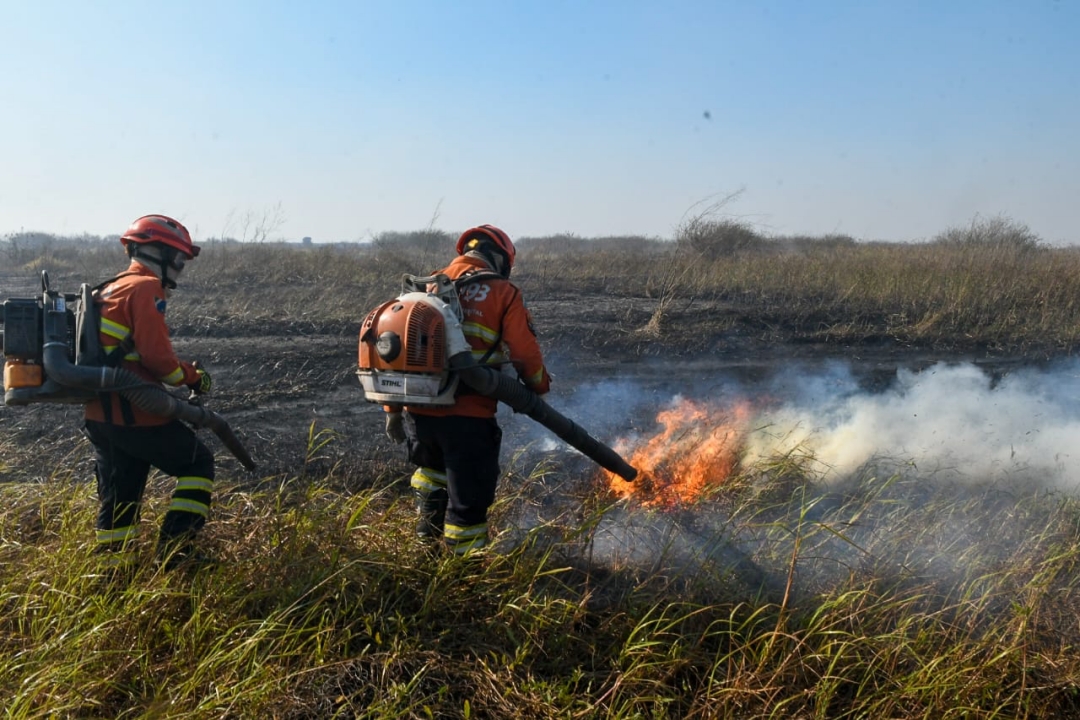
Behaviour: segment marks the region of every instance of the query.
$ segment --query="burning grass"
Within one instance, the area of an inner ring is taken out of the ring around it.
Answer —
[[[614,446],[640,474],[632,483],[610,473],[611,488],[618,496],[635,500],[645,507],[672,507],[695,502],[724,484],[734,472],[745,440],[750,430],[751,408],[746,400],[721,409],[684,398],[676,398],[672,405],[659,413],[656,420],[661,430],[635,443],[630,439],[619,440]]]

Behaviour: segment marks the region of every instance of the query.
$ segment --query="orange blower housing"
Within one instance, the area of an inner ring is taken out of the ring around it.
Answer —
[[[360,330],[357,370],[367,401],[393,405],[452,405],[459,382],[474,391],[502,402],[548,428],[559,437],[605,468],[629,481],[636,477],[638,471],[624,461],[615,451],[599,442],[571,420],[557,412],[518,379],[500,371],[496,366],[478,364],[462,329],[462,312],[454,283],[444,273],[428,277],[403,276],[403,294],[396,299],[381,305],[367,315]]]
[[[446,322],[443,314],[431,300],[427,293],[413,292],[383,304],[368,314],[361,327],[358,350],[358,374],[367,400],[372,402],[423,405],[452,405],[458,382],[457,374],[449,371]]]

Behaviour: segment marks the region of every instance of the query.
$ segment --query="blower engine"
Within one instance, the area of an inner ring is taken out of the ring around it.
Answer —
[[[359,345],[359,377],[368,401],[390,404],[452,405],[460,377],[449,369],[449,356],[472,351],[460,329],[461,310],[455,286],[444,273],[435,276],[423,278],[407,275],[403,279],[403,294],[370,312],[362,326]],[[448,306],[457,332],[448,332],[443,306]]]
[[[63,343],[67,363],[86,366],[92,350],[95,357],[99,349],[96,333],[84,333],[80,324],[85,322],[87,306],[92,304],[89,285],[83,284],[78,295],[54,293],[50,290],[47,271],[42,273],[43,299],[8,299],[3,304],[3,336],[5,404],[12,406],[41,402],[58,403],[85,403],[94,396],[94,392],[71,386],[62,385],[45,373],[44,362],[45,335],[49,334],[51,341]],[[50,322],[50,327],[45,327],[46,317]]]
[[[37,403],[84,404],[102,392],[118,392],[133,404],[157,415],[187,421],[195,427],[209,427],[249,471],[256,465],[221,415],[200,406],[181,400],[160,385],[149,383],[131,371],[105,364],[105,354],[100,346],[98,308],[90,285],[83,283],[78,294],[62,293],[51,290],[47,271],[41,275],[42,295],[37,299],[10,298],[3,303],[3,326],[2,343],[4,358],[4,401],[7,406],[21,406]]]
[[[374,403],[436,406],[452,405],[460,382],[481,394],[499,400],[543,425],[598,464],[628,481],[636,477],[637,471],[612,449],[596,440],[574,422],[557,412],[519,381],[495,367],[478,364],[461,328],[462,312],[457,293],[457,285],[443,273],[427,277],[404,275],[401,296],[379,306],[368,314],[360,329],[357,372],[367,400]]]

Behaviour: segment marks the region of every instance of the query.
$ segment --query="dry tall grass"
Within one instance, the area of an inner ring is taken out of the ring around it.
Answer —
[[[1080,249],[1045,246],[1025,225],[1003,218],[976,220],[967,227],[948,229],[927,243],[856,242],[848,237],[772,237],[734,220],[705,218],[684,224],[674,242],[640,237],[584,239],[567,236],[521,239],[515,279],[533,301],[601,297],[647,301],[650,337],[658,338],[690,319],[682,310],[705,302],[718,325],[740,322],[805,339],[847,343],[884,338],[923,346],[1043,354],[1072,352],[1080,333]],[[171,318],[180,331],[243,334],[286,325],[307,332],[331,332],[355,325],[359,313],[399,290],[402,272],[429,273],[452,255],[452,235],[431,230],[387,235],[371,243],[307,248],[273,243],[206,242],[203,254],[192,264]],[[48,268],[60,283],[107,276],[125,263],[118,243],[57,239],[32,251],[10,239],[0,246],[0,254],[10,259],[5,279],[17,276],[23,288],[38,269]]]

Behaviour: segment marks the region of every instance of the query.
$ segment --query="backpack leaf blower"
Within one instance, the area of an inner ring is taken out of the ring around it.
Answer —
[[[372,310],[362,324],[359,340],[358,375],[367,400],[374,403],[446,406],[454,403],[454,396],[460,382],[483,395],[494,398],[536,421],[604,468],[631,482],[638,472],[612,449],[594,438],[576,423],[555,410],[518,380],[500,371],[498,367],[477,363],[461,328],[462,314],[455,284],[444,273],[427,277],[404,275],[402,295]]]
[[[100,343],[98,307],[89,284],[83,283],[78,294],[62,293],[50,289],[48,274],[42,271],[42,297],[35,299],[16,298],[5,300],[3,307],[4,399],[7,406],[20,406],[36,403],[84,404],[104,392],[117,392],[133,404],[155,415],[182,420],[198,428],[209,428],[248,471],[257,466],[223,417],[204,407],[181,400],[161,385],[150,383],[129,370],[107,365]]]

